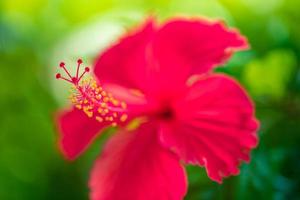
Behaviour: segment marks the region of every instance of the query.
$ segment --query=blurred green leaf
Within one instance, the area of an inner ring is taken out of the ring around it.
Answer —
[[[287,84],[288,84],[291,76],[295,69],[296,65],[296,60],[295,56],[291,51],[281,50],[277,50],[269,53],[265,58],[261,59],[256,59],[252,61],[245,67],[244,74],[243,78],[248,87],[253,95],[258,96],[268,96],[272,98],[280,98],[284,96],[286,91]]]

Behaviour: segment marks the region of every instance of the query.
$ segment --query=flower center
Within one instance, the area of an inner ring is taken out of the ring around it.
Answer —
[[[164,120],[169,120],[173,119],[174,115],[172,108],[168,107],[167,107],[163,109],[159,112],[158,113],[158,117]]]
[[[173,113],[171,109],[167,109],[165,110],[161,113],[161,116],[166,119],[169,119],[173,117]]]
[[[127,106],[125,102],[115,99],[112,94],[107,92],[99,85],[95,79],[91,77],[86,79],[82,79],[86,73],[90,71],[90,68],[86,67],[83,72],[79,75],[80,71],[80,67],[82,63],[82,59],[78,59],[77,64],[76,75],[72,76],[65,66],[65,63],[61,62],[60,66],[66,73],[67,77],[63,77],[60,73],[55,74],[57,79],[61,79],[66,81],[72,85],[70,99],[73,105],[78,109],[83,111],[90,118],[94,117],[97,121],[102,122],[109,122],[112,126],[116,126],[118,123],[126,121],[127,117],[126,110]]]

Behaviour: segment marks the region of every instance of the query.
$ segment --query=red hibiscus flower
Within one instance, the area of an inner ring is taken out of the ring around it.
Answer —
[[[96,200],[179,200],[184,198],[187,190],[187,180],[184,165],[189,164],[205,167],[208,175],[212,180],[222,183],[222,178],[239,173],[238,165],[242,161],[248,162],[250,150],[256,146],[258,141],[256,133],[259,122],[255,119],[253,103],[239,83],[225,74],[213,73],[214,68],[228,60],[235,51],[248,48],[247,40],[237,30],[226,27],[223,23],[199,19],[190,20],[177,18],[169,21],[161,25],[157,25],[153,19],[147,21],[143,26],[127,35],[103,53],[96,61],[94,69],[95,81],[86,80],[80,83],[82,78],[78,73],[82,61],[78,59],[78,66],[76,76],[72,77],[61,62],[61,67],[66,71],[69,78],[65,78],[57,73],[57,78],[65,79],[73,84],[75,92],[71,98],[74,106],[71,110],[60,112],[57,121],[60,132],[60,146],[65,156],[69,159],[74,159],[84,151],[91,142],[105,127],[119,124],[120,128],[108,141],[92,170],[89,185],[91,190],[90,199]],[[137,120],[140,124],[134,128],[128,125],[132,120]],[[88,72],[90,68],[86,68],[84,73]]]

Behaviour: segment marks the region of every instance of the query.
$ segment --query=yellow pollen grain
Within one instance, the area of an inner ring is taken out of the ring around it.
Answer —
[[[90,112],[90,107],[88,106],[83,106],[83,111],[86,112]]]
[[[91,105],[89,105],[85,107],[89,110],[94,108],[93,107],[92,105]]]
[[[124,110],[125,108],[126,110],[127,106],[125,102],[121,102],[121,106]]]
[[[82,106],[79,104],[78,103],[75,107],[80,110],[82,109]]]
[[[98,108],[97,112],[98,110],[98,114],[99,112],[100,114],[104,111],[103,110],[102,108]]]
[[[117,113],[115,111],[113,114],[113,117],[117,117]]]
[[[114,121],[111,125],[114,127],[118,126],[117,125],[116,121],[115,123]]]
[[[74,104],[78,103],[77,102],[77,100],[73,98],[72,97],[71,102]]]
[[[109,116],[105,117],[106,121],[113,121],[113,117]]]
[[[120,121],[123,122],[125,122],[126,121],[128,117],[127,114],[122,114],[121,118],[120,116]]]
[[[109,102],[113,102],[114,100],[114,98],[110,97],[109,98]]]
[[[103,118],[98,116],[96,116],[95,119],[100,122],[103,122]]]
[[[103,108],[106,108],[107,106],[107,104],[103,102],[99,105]]]
[[[101,95],[97,94],[99,95],[96,95],[96,99],[99,100],[101,99]]]
[[[114,106],[118,106],[119,104],[118,100],[115,100],[115,98],[112,102]]]
[[[107,96],[107,93],[104,91],[102,91],[101,94],[103,96]]]
[[[108,97],[104,97],[103,100],[103,102],[107,103],[109,100],[109,98]]]
[[[93,117],[93,112],[87,110],[83,110],[85,113],[89,118]]]

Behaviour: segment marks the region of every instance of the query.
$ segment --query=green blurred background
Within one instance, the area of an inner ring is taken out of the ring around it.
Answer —
[[[208,179],[203,168],[188,167],[190,185],[186,200],[211,199],[300,199],[300,70],[299,66],[300,44],[300,0],[294,0],[147,0],[76,0],[0,0],[0,200],[85,200],[88,196],[87,182],[93,162],[100,150],[105,137],[99,138],[80,159],[72,163],[65,161],[57,149],[57,136],[52,119],[54,111],[66,105],[67,87],[64,83],[56,81],[54,77],[59,61],[64,60],[69,64],[74,64],[78,56],[91,64],[97,54],[128,29],[144,20],[149,15],[155,15],[161,20],[176,15],[202,15],[223,19],[232,26],[238,27],[249,39],[252,46],[250,51],[237,53],[222,71],[234,76],[247,88],[256,103],[257,115],[261,122],[261,128],[259,132],[260,142],[259,147],[253,151],[251,163],[241,165],[242,170],[239,176],[226,179],[222,185],[215,183]]]

